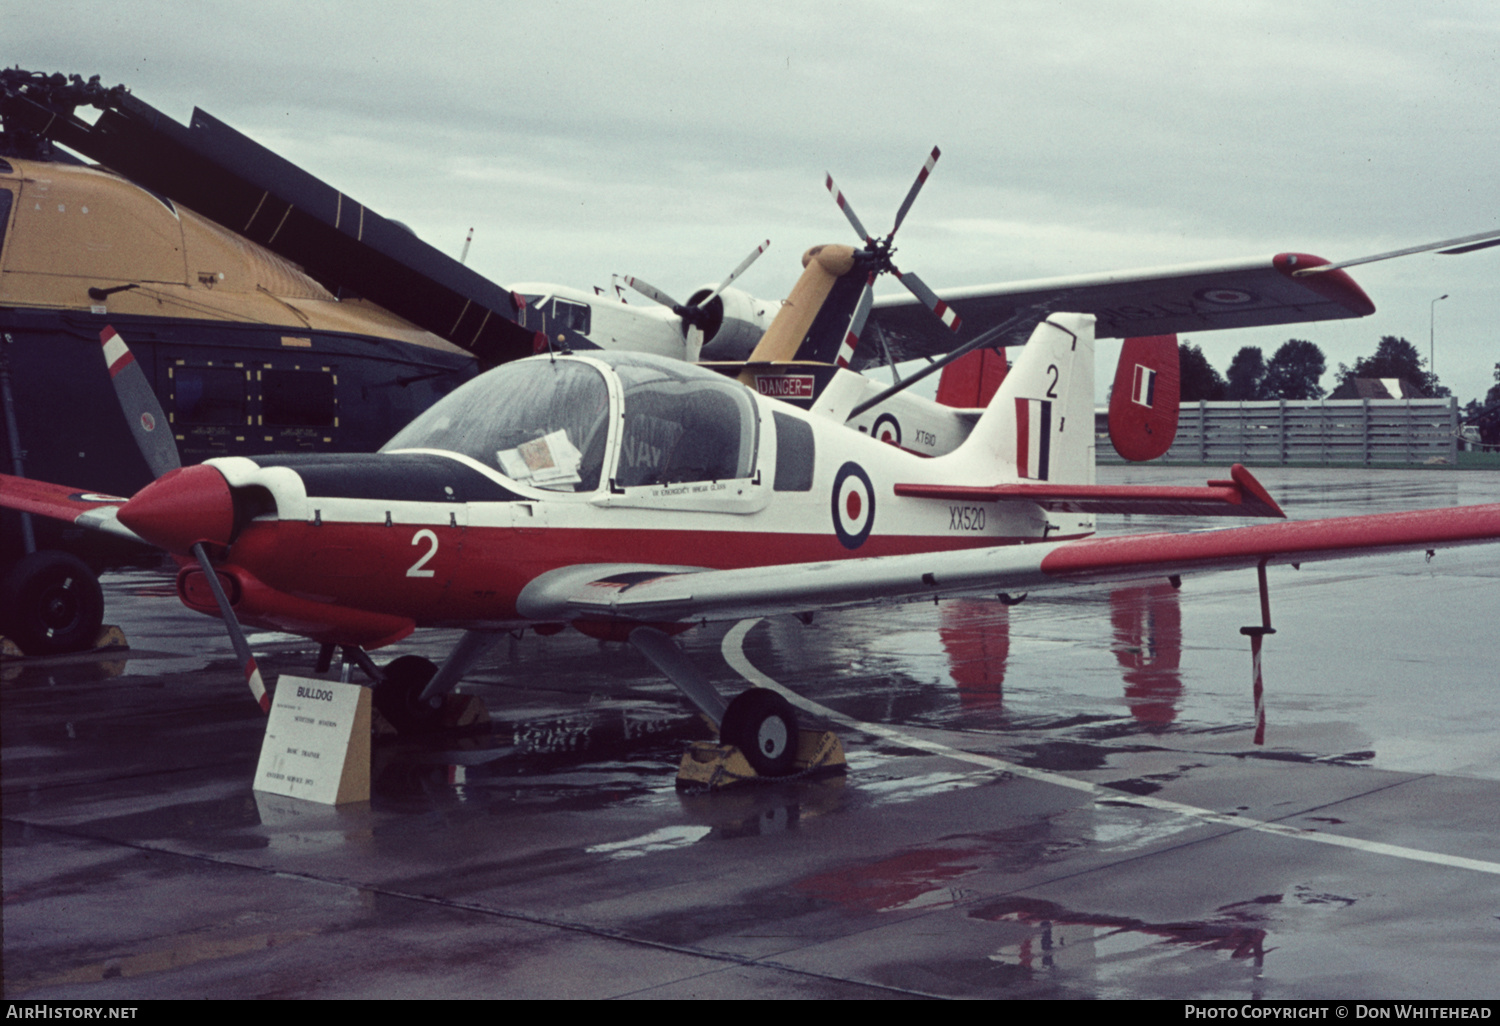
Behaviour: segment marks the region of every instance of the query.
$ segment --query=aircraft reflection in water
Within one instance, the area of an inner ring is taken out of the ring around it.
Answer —
[[[1182,691],[1180,668],[1182,641],[1179,590],[1169,583],[1113,589],[1108,595],[1115,657],[1123,671],[1124,695],[1132,718],[1144,725],[1167,725],[1175,720]],[[949,661],[949,675],[956,686],[962,707],[969,710],[1003,707],[1003,688],[1010,649],[1010,605],[992,600],[958,599],[940,605],[939,637]]]
[[[958,599],[940,606],[939,637],[948,657],[951,677],[957,687],[961,704],[966,709],[1000,708],[1003,703],[1003,686],[1010,646],[1008,607],[998,602],[972,599]]]
[[[1182,691],[1180,668],[1182,641],[1180,593],[1173,585],[1164,583],[1139,587],[1116,589],[1110,593],[1111,621],[1113,626],[1115,656],[1124,671],[1125,697],[1134,719],[1143,724],[1165,726],[1175,720]]]

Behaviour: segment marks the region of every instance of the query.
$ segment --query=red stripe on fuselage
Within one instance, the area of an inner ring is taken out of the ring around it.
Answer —
[[[299,521],[251,523],[234,543],[230,558],[269,586],[302,598],[428,622],[514,619],[517,596],[528,583],[546,571],[579,564],[632,563],[730,569],[986,547],[1042,541],[1038,538],[1005,538],[983,535],[921,536],[872,536],[856,550],[845,549],[833,533],[797,534],[727,531],[658,531],[639,529],[544,528],[463,528],[431,525],[313,524]],[[407,576],[417,568],[434,571],[431,577]],[[431,542],[420,534],[428,531],[438,541],[430,556]]]

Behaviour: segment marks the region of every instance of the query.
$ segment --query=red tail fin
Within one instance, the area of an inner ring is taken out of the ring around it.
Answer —
[[[1177,339],[1175,335],[1125,338],[1111,394],[1109,412],[1110,439],[1119,455],[1130,461],[1147,461],[1163,455],[1171,446],[1177,429],[1180,397],[1180,375]]]

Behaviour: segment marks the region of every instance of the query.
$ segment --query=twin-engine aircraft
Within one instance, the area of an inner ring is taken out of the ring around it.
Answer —
[[[440,716],[441,699],[502,631],[570,625],[593,636],[627,641],[647,656],[763,775],[788,774],[795,764],[798,729],[794,708],[773,692],[755,687],[726,701],[671,638],[704,621],[960,596],[1007,596],[1040,588],[1161,578],[1219,569],[1258,568],[1265,630],[1269,631],[1266,566],[1405,549],[1423,550],[1500,541],[1500,504],[1294,523],[1245,469],[1200,488],[1103,486],[1094,483],[1094,316],[1056,312],[1037,325],[1012,369],[953,450],[928,459],[846,426],[848,405],[801,409],[709,369],[642,353],[545,354],[506,364],[474,379],[415,420],[375,454],[228,457],[181,469],[123,340],[109,330],[101,340],[118,392],[158,479],[127,500],[0,476],[0,504],[146,540],[178,558],[177,594],[192,609],[224,617],[261,706],[269,702],[240,625],[285,631],[321,642],[323,669],[337,646],[374,679],[377,708],[403,729],[423,728]],[[1261,526],[1193,533],[1092,538],[1096,511],[1223,513],[1274,518]],[[465,629],[443,666],[409,655],[379,669],[366,653],[430,625]],[[838,368],[824,398],[846,395]]]

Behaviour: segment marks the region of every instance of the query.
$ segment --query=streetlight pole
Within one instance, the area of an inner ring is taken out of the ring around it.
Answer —
[[[1435,333],[1435,306],[1436,302],[1450,298],[1445,294],[1432,300],[1430,304],[1429,360],[1429,373],[1434,385],[1436,382],[1434,343]]]

